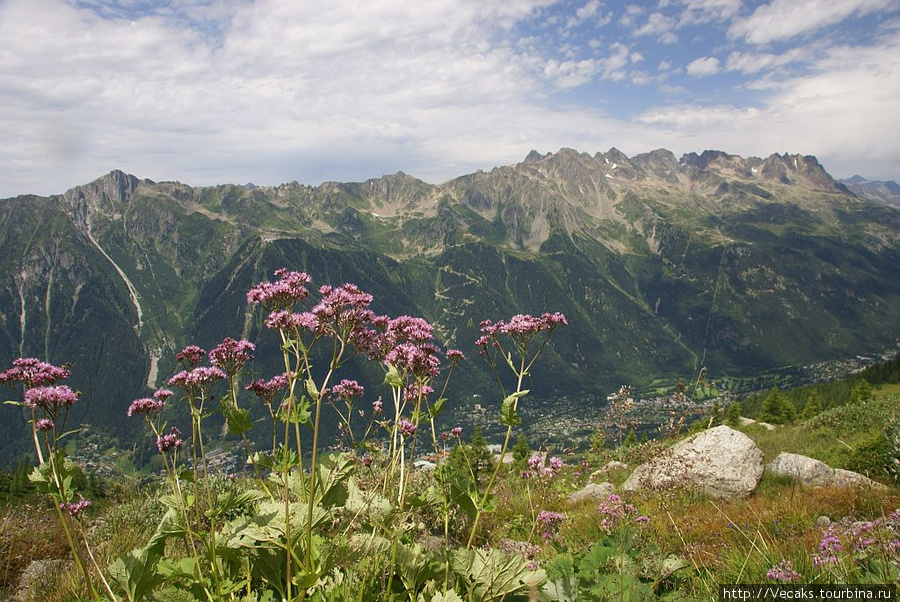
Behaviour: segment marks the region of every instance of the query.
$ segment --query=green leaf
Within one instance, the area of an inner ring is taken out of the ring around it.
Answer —
[[[24,406],[24,403],[19,401],[8,400],[3,402],[6,405]]]
[[[320,398],[320,393],[318,388],[312,377],[304,381],[306,391],[312,399],[317,400]]]
[[[107,573],[111,581],[124,590],[129,601],[133,602],[151,599],[151,591],[164,582],[163,577],[157,573],[157,566],[162,556],[161,552],[147,548],[138,548],[119,558],[108,567]]]
[[[383,383],[395,389],[402,388],[404,384],[398,369],[393,365],[389,365]]]
[[[312,426],[312,414],[310,409],[311,405],[308,398],[304,395],[299,400],[295,400],[290,406],[290,411],[286,412],[283,405],[279,412],[279,416],[282,421],[293,424],[297,423]]]
[[[253,421],[249,418],[249,409],[242,409],[231,403],[226,403],[222,402],[222,409],[226,422],[229,433],[236,435],[242,434],[248,431],[253,425]]]
[[[447,398],[440,398],[434,402],[431,408],[430,413],[431,418],[437,418],[443,410],[444,406],[447,401]]]
[[[174,508],[170,508],[164,515],[159,524],[155,533],[150,539],[148,543],[147,549],[155,553],[163,554],[165,550],[165,544],[166,540],[172,537],[181,537],[188,533],[184,521],[183,514]]]
[[[214,507],[206,511],[205,515],[210,518],[215,518],[227,514],[233,510],[244,508],[250,504],[268,498],[264,493],[256,490],[247,490],[238,492],[232,490],[222,495],[218,496]]]
[[[471,600],[491,600],[518,594],[524,594],[541,585],[547,579],[544,570],[532,571],[528,569],[528,562],[520,555],[507,555],[498,549],[484,550],[480,549],[476,550],[458,549],[451,553],[451,569],[468,587]]]
[[[432,598],[430,602],[464,602],[463,598],[460,597],[457,593],[452,590],[446,590],[448,591],[436,593]]]
[[[574,575],[568,577],[562,577],[550,582],[546,583],[542,591],[546,599],[550,602],[579,602],[578,581]]]
[[[523,390],[511,394],[504,399],[501,406],[501,423],[508,426],[519,426],[521,423],[521,419],[517,412],[516,408],[518,399],[528,394],[530,390]]]

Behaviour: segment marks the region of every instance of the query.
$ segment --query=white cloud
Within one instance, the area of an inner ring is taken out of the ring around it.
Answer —
[[[786,65],[807,59],[810,53],[804,48],[794,48],[780,55],[764,53],[746,52],[736,51],[731,53],[726,60],[725,68],[729,71],[739,71],[746,74],[754,74],[763,70]]]
[[[627,5],[624,13],[619,22],[623,27],[629,28],[633,27],[639,17],[646,13],[646,9],[644,7],[637,5]]]
[[[656,37],[660,42],[670,44],[678,40],[673,31],[676,25],[676,21],[672,18],[656,11],[650,15],[645,23],[633,31],[633,35],[638,36],[647,36]]]
[[[854,15],[860,16],[889,7],[892,0],[773,0],[768,4],[760,5],[749,17],[735,21],[729,30],[729,35],[734,38],[742,38],[753,44],[763,44],[792,38],[797,35],[814,31],[840,22]]]
[[[679,19],[679,27],[695,24],[704,24],[719,21],[727,21],[737,14],[740,9],[741,4],[740,0],[681,0],[680,3],[683,7],[683,11]]]
[[[326,179],[353,181],[401,170],[433,182],[523,158],[531,148],[604,149],[614,145],[629,153],[667,146],[677,153],[714,147],[738,153],[795,150],[849,164],[853,155],[871,161],[854,171],[877,177],[895,176],[900,157],[893,132],[900,131],[896,107],[900,32],[884,25],[859,47],[817,47],[765,53],[732,46],[724,64],[712,56],[725,50],[700,47],[687,73],[697,77],[728,69],[729,80],[756,78],[734,89],[754,101],[751,108],[725,89],[714,91],[722,103],[712,107],[687,105],[644,113],[640,120],[610,117],[600,107],[627,104],[633,112],[642,112],[649,92],[688,103],[697,92],[689,88],[716,82],[673,75],[685,72],[672,48],[660,57],[654,44],[682,24],[673,19],[687,7],[708,16],[729,11],[726,0],[674,0],[659,4],[658,18],[639,5],[626,8],[625,14],[648,33],[625,44],[603,32],[591,40],[549,38],[580,7],[588,20],[605,18],[584,0],[574,6],[554,0],[509,0],[502,3],[467,0],[381,0],[370,2],[335,0],[319,5],[271,0],[193,0],[66,3],[61,0],[0,0],[0,198],[21,193],[56,194],[117,167],[156,180],[175,179],[198,185],[232,182],[278,183],[295,179],[313,184]],[[634,68],[643,61],[658,64],[656,72]],[[878,172],[865,166],[895,166]],[[119,11],[108,18],[104,6]]]
[[[712,75],[718,73],[720,70],[720,62],[718,58],[712,57],[701,57],[689,63],[686,68],[687,74],[694,77],[700,77]]]
[[[730,105],[698,106],[686,105],[658,107],[644,112],[637,121],[653,128],[673,150],[715,148],[743,155],[765,156],[773,152],[793,152],[816,155],[833,175],[843,178],[858,172],[872,178],[895,179],[900,161],[900,153],[895,134],[900,130],[900,113],[896,109],[896,98],[900,97],[900,33],[894,32],[871,47],[833,47],[810,74],[782,81],[780,86],[769,88],[754,106],[745,107]]]

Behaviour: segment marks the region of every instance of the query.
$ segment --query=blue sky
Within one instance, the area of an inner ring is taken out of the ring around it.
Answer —
[[[435,184],[466,173],[521,161],[532,148],[544,153],[566,147],[592,153],[615,147],[630,155],[665,147],[679,154],[715,149],[745,156],[787,152],[816,155],[833,176],[900,180],[900,4],[895,0],[659,0],[653,3],[589,0],[0,0],[0,196],[59,193],[117,168],[153,180],[177,180],[190,184],[360,181],[401,170]]]

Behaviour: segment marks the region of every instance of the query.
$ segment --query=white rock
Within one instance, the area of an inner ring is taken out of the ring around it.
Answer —
[[[590,483],[581,489],[570,494],[568,498],[569,502],[576,503],[586,500],[599,500],[609,498],[607,497],[615,492],[615,486],[609,482],[604,482],[600,483]]]
[[[856,472],[840,469],[835,469],[820,461],[803,455],[782,452],[766,467],[772,474],[792,477],[804,485],[815,487],[831,486],[836,487],[861,487],[881,489],[886,487]]]
[[[702,432],[680,442],[650,462],[638,466],[622,486],[623,491],[635,491],[643,489],[654,489],[681,488],[705,491],[708,495],[719,498],[742,497],[749,495],[756,487],[763,472],[763,454],[752,440],[742,433],[723,425]]]

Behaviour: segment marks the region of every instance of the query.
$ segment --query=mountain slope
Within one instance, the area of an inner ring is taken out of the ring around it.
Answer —
[[[172,374],[174,351],[192,341],[208,348],[226,336],[273,342],[244,302],[247,289],[283,265],[308,271],[318,284],[354,282],[375,296],[375,309],[383,313],[420,315],[435,323],[443,343],[465,350],[472,358],[452,392],[460,409],[490,388],[490,375],[480,366],[472,345],[480,321],[525,312],[563,311],[570,322],[532,378],[536,397],[567,396],[593,403],[619,384],[688,377],[703,365],[716,377],[843,357],[896,344],[900,328],[900,210],[858,196],[830,177],[814,157],[791,155],[743,158],[714,150],[677,157],[663,149],[629,158],[616,149],[592,155],[564,148],[556,153],[530,153],[522,163],[464,176],[435,187],[402,173],[358,183],[327,183],[314,187],[291,183],[275,187],[220,186],[200,188],[169,182],[157,183],[116,172],[52,198],[26,196],[0,201],[0,357],[3,367],[20,354],[75,364],[72,379],[88,399],[72,418],[127,437],[138,425],[121,426],[128,402]],[[4,407],[2,459],[16,454],[25,422],[13,408]],[[254,365],[263,376],[279,369],[269,344]],[[360,366],[362,376],[377,384],[377,375]]]

